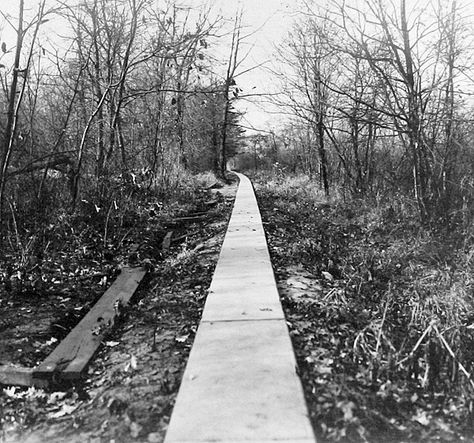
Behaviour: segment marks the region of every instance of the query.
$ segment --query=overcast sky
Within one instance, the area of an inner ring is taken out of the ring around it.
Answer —
[[[275,92],[275,81],[268,68],[271,68],[274,57],[275,49],[286,37],[295,19],[295,11],[297,7],[298,0],[210,0],[209,2],[216,13],[220,13],[225,19],[232,20],[238,10],[243,10],[243,25],[245,29],[244,34],[252,34],[246,39],[241,51],[243,56],[251,47],[250,55],[241,66],[241,71],[252,69],[243,75],[238,77],[237,84],[245,93],[265,94]],[[240,100],[236,102],[236,108],[247,112],[243,122],[244,126],[254,127],[258,129],[267,130],[278,125],[279,117],[275,114],[276,108],[266,102],[265,97],[256,97],[249,100]]]
[[[276,46],[280,45],[286,38],[293,24],[297,19],[296,10],[301,9],[297,6],[304,0],[177,0],[177,3],[199,7],[206,3],[212,5],[214,16],[221,15],[228,20],[230,30],[232,20],[238,10],[243,10],[243,23],[246,33],[252,34],[241,49],[242,55],[252,46],[252,51],[240,70],[246,70],[266,62],[264,66],[252,70],[237,79],[238,86],[246,93],[250,92],[261,94],[275,92],[277,87],[274,79],[268,69],[272,66]],[[242,100],[237,100],[237,107],[248,112],[244,121],[247,126],[265,130],[273,126],[278,126],[279,118],[273,114],[276,108],[266,104],[264,100],[254,99],[254,103]],[[15,37],[10,27],[0,15],[0,39],[6,42],[7,48],[13,48],[15,44]],[[0,10],[17,17],[19,0],[0,0]],[[27,17],[33,15],[38,9],[39,0],[25,0]],[[457,3],[464,5],[463,11],[472,15],[474,7],[471,0],[461,0]],[[44,25],[44,29],[52,28],[50,33],[61,32],[58,20]],[[230,44],[230,38],[226,39],[221,39],[220,48],[216,48],[216,52],[225,51],[226,47]],[[407,5],[411,6],[427,0],[410,0]],[[57,0],[47,0],[48,5],[54,5]],[[0,52],[0,63],[5,63]],[[358,0],[348,0],[354,4]],[[440,0],[442,4],[449,0]],[[155,0],[160,4],[161,0]],[[227,55],[223,52],[222,56]]]
[[[253,46],[251,54],[242,69],[248,69],[267,61],[265,66],[253,70],[239,78],[238,84],[245,92],[249,90],[258,93],[274,92],[275,82],[268,70],[274,57],[274,47],[282,42],[286,37],[295,18],[296,0],[214,0],[215,7],[222,12],[223,16],[227,18],[235,17],[236,10],[241,7],[243,11],[243,24],[248,27],[248,32],[256,32],[248,40],[248,44]],[[238,105],[247,112],[247,123],[258,128],[266,129],[275,124],[278,119],[275,115],[264,111],[274,111],[275,109],[262,101],[255,99],[259,104],[245,102]]]
[[[199,6],[207,1],[211,5],[215,15],[221,15],[230,22],[240,8],[243,12],[243,24],[245,28],[245,34],[253,34],[246,40],[242,50],[242,55],[252,46],[251,52],[240,70],[246,70],[267,62],[264,66],[254,69],[238,78],[238,86],[246,92],[251,92],[261,94],[272,92],[275,85],[271,75],[267,69],[271,64],[274,53],[274,46],[280,44],[286,36],[294,19],[294,11],[298,0],[183,0],[179,2],[191,6]],[[237,107],[248,112],[244,124],[258,128],[267,129],[269,125],[276,123],[277,117],[264,111],[276,110],[260,100],[260,104],[240,100]],[[2,17],[0,17],[0,36],[10,49],[15,45],[15,37],[11,30]],[[0,0],[0,11],[17,17],[19,0]],[[31,16],[37,11],[39,0],[25,0],[26,15]],[[54,5],[56,0],[48,0],[48,4]],[[60,32],[55,21],[55,31]]]

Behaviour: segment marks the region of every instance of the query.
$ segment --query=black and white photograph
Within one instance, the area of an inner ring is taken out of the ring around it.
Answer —
[[[474,3],[470,0],[0,0],[0,443],[474,443]]]

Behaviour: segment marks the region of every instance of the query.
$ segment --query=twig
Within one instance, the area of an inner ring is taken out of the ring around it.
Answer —
[[[414,347],[407,356],[398,362],[397,362],[395,366],[399,366],[400,365],[407,360],[412,357],[421,344],[428,333],[430,332],[434,325],[435,320],[433,320],[425,330],[421,336],[418,340]]]
[[[379,355],[378,354],[378,351],[380,347],[381,340],[383,327],[385,322],[386,316],[388,310],[389,302],[389,297],[386,301],[384,310],[381,324],[378,330],[378,334],[375,352],[375,356]]]
[[[328,292],[323,298],[322,300],[324,301],[328,300],[329,297],[332,296],[332,295],[338,288],[335,287],[333,288],[329,291]]]
[[[106,217],[104,233],[103,245],[105,249],[107,246],[108,227],[111,213],[113,205],[117,206],[116,205],[115,199],[114,201],[112,201],[109,207]]]
[[[119,245],[122,245],[127,236],[132,232],[132,229],[129,229],[124,235],[119,242]]]
[[[444,346],[455,362],[459,365],[459,369],[462,371],[469,381],[472,387],[474,388],[474,382],[471,377],[470,373],[467,370],[462,364],[463,363],[459,362],[454,353],[452,349],[449,345],[436,326],[437,325],[433,325],[433,328],[436,333]]]
[[[10,200],[8,199],[7,201],[11,211],[12,217],[13,225],[15,232],[17,244],[17,247],[23,251],[23,245],[22,245],[18,230],[18,226],[17,223],[14,209],[12,204]]]
[[[182,222],[191,221],[196,221],[204,219],[206,217],[206,213],[203,214],[190,216],[180,217],[178,217],[173,219],[174,222],[179,222],[184,221]]]

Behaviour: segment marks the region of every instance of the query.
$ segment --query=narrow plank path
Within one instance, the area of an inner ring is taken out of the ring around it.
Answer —
[[[233,211],[206,302],[203,314],[190,355],[164,443],[189,442],[270,442],[274,441],[295,442],[316,442],[309,420],[300,381],[296,373],[296,363],[276,285],[260,214],[251,182],[245,175],[238,174],[240,181]]]

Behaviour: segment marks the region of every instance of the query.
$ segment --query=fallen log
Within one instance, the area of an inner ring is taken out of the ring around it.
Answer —
[[[65,174],[68,172],[66,167],[72,165],[72,161],[70,157],[64,154],[57,154],[50,158],[37,159],[26,165],[20,168],[8,171],[8,176],[14,176],[47,169],[51,169],[59,172]]]

